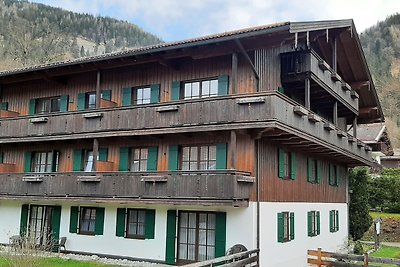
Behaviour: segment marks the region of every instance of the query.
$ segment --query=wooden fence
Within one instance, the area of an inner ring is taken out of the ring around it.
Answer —
[[[323,251],[319,248],[318,250],[308,250],[308,263],[314,266],[322,267],[323,266],[335,266],[358,267],[363,266],[374,267],[378,267],[382,265],[374,265],[369,263],[393,264],[391,265],[396,266],[400,266],[400,259],[380,258],[375,257],[371,257],[367,254],[361,255],[343,254]]]
[[[216,266],[223,267],[259,267],[258,263],[259,255],[259,249],[254,249],[256,250],[247,251],[234,254],[213,259],[201,262],[194,263],[183,266],[185,267],[212,267]]]

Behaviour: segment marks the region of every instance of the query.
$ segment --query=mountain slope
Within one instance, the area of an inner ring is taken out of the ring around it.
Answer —
[[[5,69],[49,62],[99,54],[130,48],[160,43],[160,39],[153,34],[145,32],[137,26],[128,22],[105,17],[97,17],[87,14],[80,14],[40,4],[14,0],[0,0],[0,69]]]

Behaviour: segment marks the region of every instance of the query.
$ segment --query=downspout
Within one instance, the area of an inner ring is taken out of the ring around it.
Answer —
[[[259,251],[260,247],[260,197],[259,193],[260,189],[260,182],[259,178],[260,170],[259,164],[260,146],[260,139],[256,139],[256,178],[256,218],[257,222],[256,223],[256,247]],[[257,262],[257,266],[261,266],[259,264],[259,258],[258,256]]]

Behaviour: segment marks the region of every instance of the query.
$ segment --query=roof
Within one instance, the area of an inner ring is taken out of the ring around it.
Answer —
[[[370,124],[362,124],[357,126],[357,137],[364,142],[368,143],[377,142],[380,140],[383,134],[386,130],[386,126],[382,123],[374,123]]]

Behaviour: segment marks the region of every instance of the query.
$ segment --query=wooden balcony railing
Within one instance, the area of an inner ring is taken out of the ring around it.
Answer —
[[[299,77],[308,77],[312,79],[352,111],[358,115],[358,96],[352,88],[313,50],[301,50],[303,51],[298,51],[283,53],[281,55],[281,77],[283,83],[288,83],[299,80]]]
[[[249,173],[226,170],[218,170],[214,171],[196,171],[156,172],[134,173],[130,172],[108,173],[32,173],[24,174],[20,173],[0,174],[0,198],[22,199],[27,198],[44,199],[70,199],[90,201],[117,201],[118,203],[127,202],[188,204],[206,204],[236,206],[247,206],[253,186],[255,178],[250,176]]]
[[[241,252],[213,259],[195,263],[184,265],[182,266],[187,267],[211,267],[215,266],[234,267],[259,267],[258,263],[259,259],[259,249],[249,251]]]

